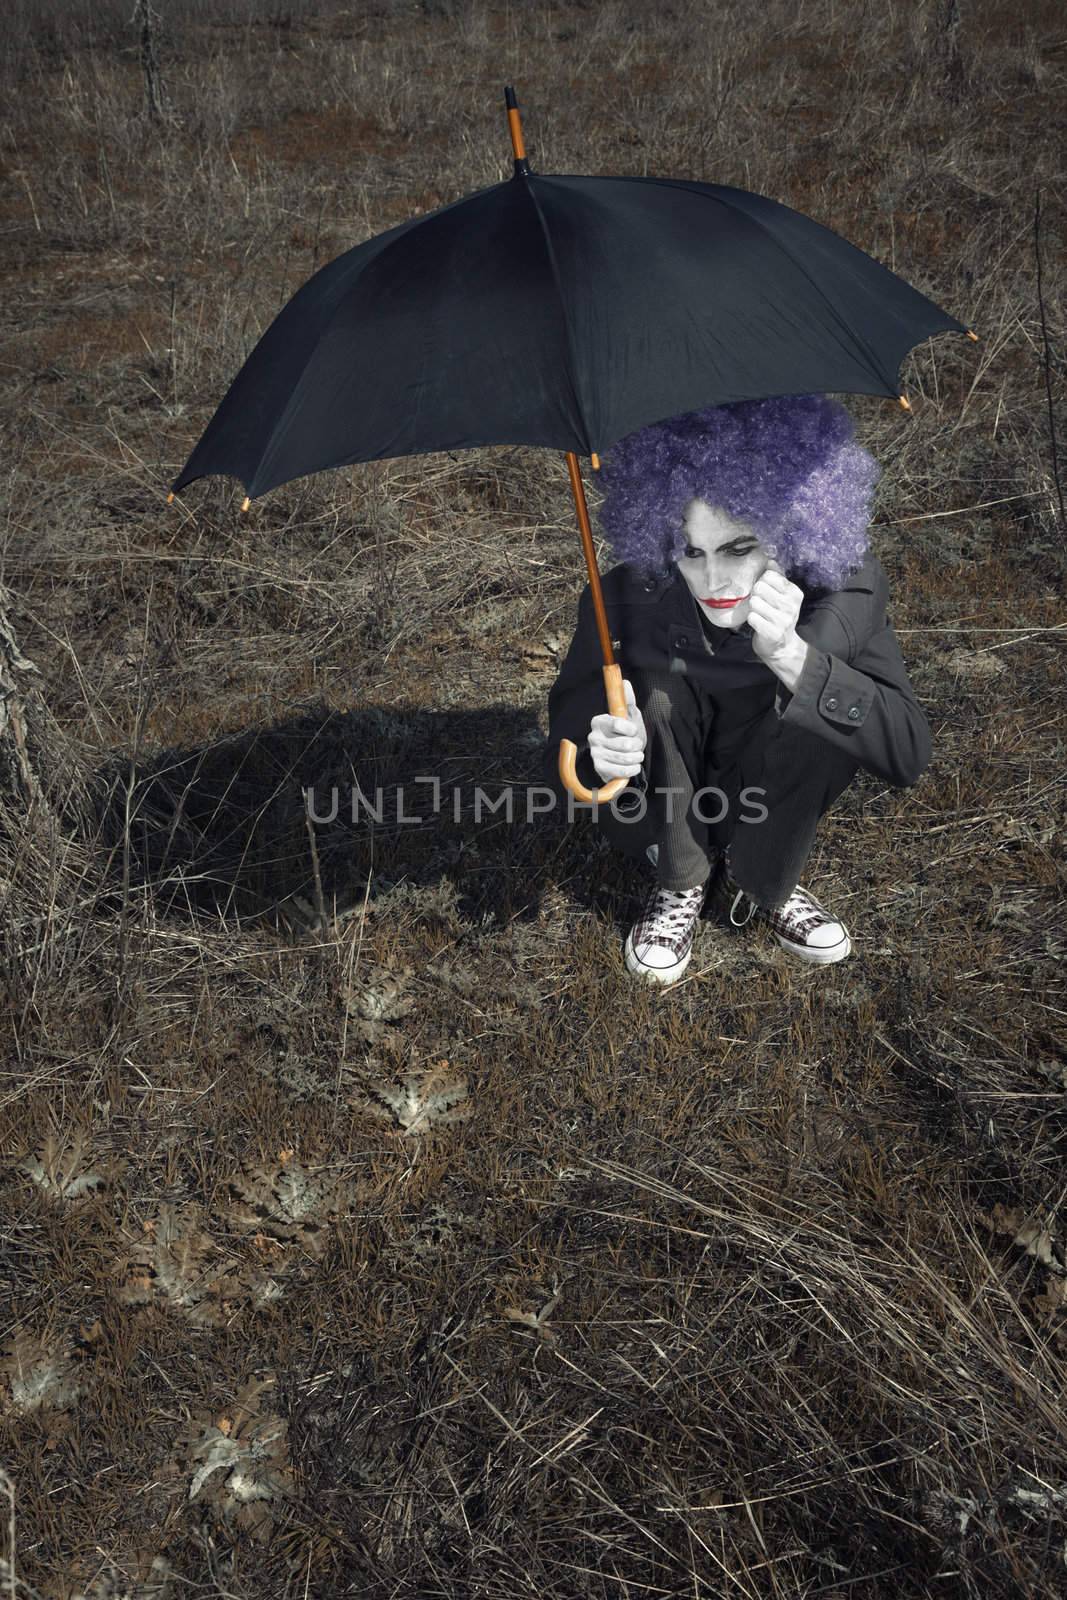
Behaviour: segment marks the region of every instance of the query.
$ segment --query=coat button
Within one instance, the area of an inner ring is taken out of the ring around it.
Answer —
[[[688,636],[684,634],[681,634],[677,636],[676,642],[679,647],[686,647],[689,642]]]
[[[838,701],[836,697],[830,697],[826,700],[825,705],[826,709],[831,710],[836,710],[838,705]]]
[[[852,720],[858,720],[860,716],[860,709],[858,705],[854,705],[848,708],[848,717]]]
[[[621,650],[621,639],[612,639],[612,647],[613,651],[617,651]]]

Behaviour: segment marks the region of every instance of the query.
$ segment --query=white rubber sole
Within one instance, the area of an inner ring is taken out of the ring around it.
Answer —
[[[633,943],[631,930],[627,935],[624,947],[624,958],[626,967],[630,972],[651,982],[668,985],[674,982],[683,975],[691,959],[692,947],[680,961],[668,967],[654,967],[642,962],[636,954]]]
[[[847,958],[851,951],[851,941],[846,929],[843,939],[833,946],[822,948],[796,945],[776,932],[774,937],[781,947],[794,956],[810,964],[831,964]]]

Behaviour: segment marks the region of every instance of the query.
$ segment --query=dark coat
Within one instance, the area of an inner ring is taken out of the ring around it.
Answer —
[[[674,565],[665,576],[647,580],[623,562],[602,575],[602,589],[616,658],[624,679],[644,668],[682,673],[721,696],[724,685],[750,686],[761,675],[775,680],[774,708],[780,720],[803,727],[851,755],[858,764],[894,787],[914,785],[930,763],[932,748],[930,726],[909,682],[897,639],[886,613],[888,583],[878,558],[871,552],[837,592],[807,587],[795,630],[812,648],[792,694],[752,652],[752,627],[720,631],[727,636],[713,649],[704,629],[696,598]],[[602,671],[603,663],[588,582],[579,599],[577,628],[548,700],[549,730],[541,761],[542,776],[561,801],[567,798],[558,776],[558,743],[566,737],[578,745],[577,774],[587,788],[601,785],[588,752],[591,717],[607,710]],[[631,785],[642,788],[648,779],[644,766]]]

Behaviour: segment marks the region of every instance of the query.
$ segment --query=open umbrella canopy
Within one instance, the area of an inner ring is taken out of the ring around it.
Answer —
[[[322,268],[293,296],[254,347],[171,490],[209,474],[233,475],[252,498],[302,475],[362,461],[497,444],[542,446],[585,455],[604,452],[620,437],[656,421],[706,406],[794,393],[853,392],[897,397],[899,365],[916,344],[937,332],[969,330],[885,267],[829,229],[781,203],[736,187],[655,177],[538,175],[517,158],[513,177],[368,239]]]

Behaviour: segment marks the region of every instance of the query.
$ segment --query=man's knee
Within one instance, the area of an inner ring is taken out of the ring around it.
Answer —
[[[858,763],[846,753],[799,729],[804,736],[801,740],[775,741],[767,752],[758,776],[748,776],[748,781],[759,786],[758,798],[772,815],[784,809],[784,815],[793,815],[798,809],[818,815],[823,814],[851,785],[860,769]]]

